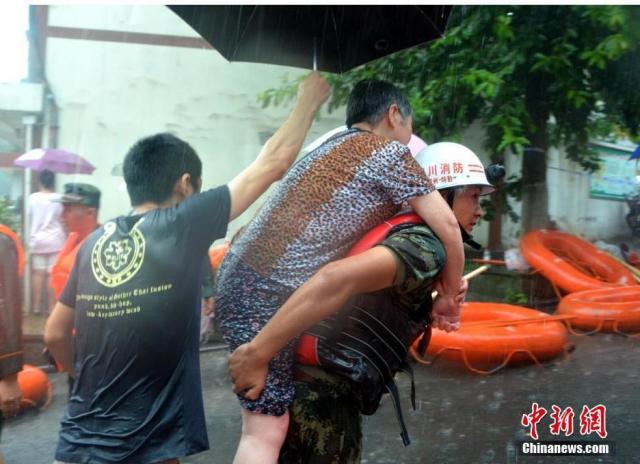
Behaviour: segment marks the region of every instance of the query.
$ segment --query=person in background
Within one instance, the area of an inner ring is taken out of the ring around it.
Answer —
[[[54,302],[53,290],[47,285],[49,273],[57,255],[64,245],[66,238],[66,234],[61,220],[61,216],[63,208],[61,204],[54,201],[60,196],[54,192],[54,173],[48,170],[42,170],[39,174],[39,191],[31,194],[28,201],[28,209],[30,229],[28,241],[32,260],[32,306],[29,310],[38,315],[44,306],[49,314]],[[42,294],[47,295],[44,300]]]
[[[69,235],[62,249],[56,258],[51,270],[50,286],[53,290],[56,301],[62,292],[75,261],[76,255],[81,245],[88,235],[99,227],[98,218],[100,205],[101,193],[99,189],[92,185],[84,183],[67,183],[64,187],[64,194],[56,201],[62,203],[63,210],[61,215],[62,221]]]
[[[57,256],[50,273],[49,285],[56,300],[60,297],[75,262],[76,256],[80,247],[89,234],[99,227],[98,217],[101,193],[99,189],[90,184],[82,183],[66,183],[64,187],[64,192],[62,196],[54,201],[62,203],[63,209],[61,217],[65,228],[69,235],[63,247]],[[62,371],[62,366],[55,362],[46,346],[43,351],[43,355],[58,371]],[[74,379],[68,375],[69,394],[71,394]]]
[[[202,308],[200,332],[200,344],[206,344],[210,342],[214,334],[214,321],[215,305],[214,290],[215,274],[210,262],[208,255],[203,262],[202,302],[201,308]]]
[[[205,312],[208,313],[206,321],[206,326],[201,326],[201,333],[207,334],[203,337],[204,343],[219,342],[224,342],[219,330],[219,321],[215,313],[215,277],[220,265],[232,243],[239,237],[246,227],[246,224],[236,230],[231,239],[213,247],[209,251],[209,258],[208,262],[211,270],[211,281],[214,285],[210,290],[205,287],[209,282],[205,273],[205,281],[203,284],[203,295],[213,295],[213,301],[203,301],[203,319]]]
[[[19,412],[22,395],[17,380],[17,374],[22,369],[23,360],[22,319],[20,280],[24,265],[24,255],[20,241],[14,232],[5,225],[0,224],[0,437],[1,435],[3,418],[12,418]],[[2,462],[2,455],[0,449],[0,462]]]

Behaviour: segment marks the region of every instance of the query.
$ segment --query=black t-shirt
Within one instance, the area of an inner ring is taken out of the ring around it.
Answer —
[[[198,341],[199,337],[202,260],[212,242],[226,234],[230,210],[230,195],[227,187],[223,186],[191,197],[174,207],[156,209],[141,215],[123,216],[106,223],[89,237],[80,250],[68,282],[60,298],[62,304],[75,308],[74,360],[76,379],[62,424],[56,459],[77,463],[153,463],[206,450],[208,446],[201,390]]]

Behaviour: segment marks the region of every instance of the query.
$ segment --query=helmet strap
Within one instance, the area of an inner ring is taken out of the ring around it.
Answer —
[[[473,240],[473,239],[472,235],[467,232],[460,224],[460,228],[461,234],[463,243],[464,243],[468,245],[472,248],[476,250],[480,250],[483,249],[483,246],[477,242]]]

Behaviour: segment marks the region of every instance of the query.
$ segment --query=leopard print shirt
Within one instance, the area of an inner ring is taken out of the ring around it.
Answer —
[[[296,163],[288,172],[276,190],[231,248],[231,253],[261,275],[286,287],[297,288],[309,279],[320,267],[337,258],[343,257],[364,232],[397,213],[406,200],[430,193],[435,188],[423,170],[414,160],[406,146],[366,131],[351,129],[335,136]]]

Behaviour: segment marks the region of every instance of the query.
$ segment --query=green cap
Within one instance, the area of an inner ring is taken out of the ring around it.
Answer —
[[[56,201],[68,204],[80,204],[95,208],[100,208],[100,199],[101,193],[99,189],[89,184],[83,183],[68,183],[64,185],[64,194]]]

